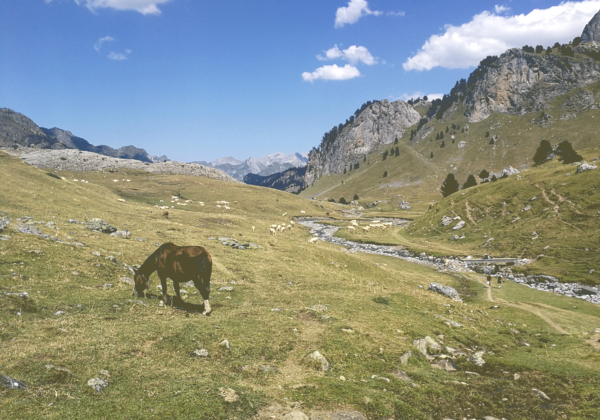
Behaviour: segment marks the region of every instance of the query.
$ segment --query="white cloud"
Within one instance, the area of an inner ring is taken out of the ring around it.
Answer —
[[[439,94],[435,93],[431,94],[424,94],[424,93],[420,91],[416,91],[411,94],[405,93],[397,97],[392,97],[392,100],[396,100],[400,99],[404,101],[407,101],[411,99],[424,98],[422,97],[427,96],[429,101],[436,99],[441,99],[443,96],[443,94]]]
[[[501,14],[505,12],[507,12],[511,10],[511,8],[506,6],[500,5],[495,5],[495,13],[497,14]]]
[[[446,25],[444,34],[431,36],[416,54],[403,64],[404,70],[429,70],[435,67],[456,68],[466,68],[477,65],[484,58],[489,55],[500,55],[508,49],[525,45],[537,45],[550,46],[557,42],[565,43],[580,35],[584,27],[600,8],[600,0],[586,0],[577,2],[571,1],[546,9],[536,9],[526,15],[503,16],[487,11],[474,16],[471,21],[460,26]]]
[[[377,63],[376,59],[371,54],[366,47],[354,45],[342,51],[335,45],[334,47],[326,51],[325,52],[325,56],[317,55],[317,58],[322,61],[338,59],[342,59],[351,63],[352,64],[356,64],[361,62],[368,65],[372,65]]]
[[[131,53],[131,50],[127,49],[124,53],[111,52],[108,54],[108,58],[112,60],[118,61],[122,61],[127,59],[129,54]]]
[[[406,13],[404,11],[400,11],[396,12],[390,11],[392,12],[387,12],[386,15],[391,16],[393,16],[404,17]]]
[[[94,48],[96,51],[100,51],[102,44],[106,42],[110,42],[115,40],[115,39],[109,36],[105,36],[107,37],[98,38],[100,39],[94,44]]]
[[[159,4],[166,3],[172,0],[74,0],[76,4],[84,6],[93,11],[100,8],[112,8],[118,10],[131,10],[139,12],[145,15],[159,15],[161,12],[158,7]]]
[[[335,24],[335,28],[344,26],[346,24],[353,24],[357,22],[360,18],[366,15],[379,15],[382,13],[379,11],[372,11],[368,8],[368,4],[366,0],[350,0],[347,7],[342,7],[338,8],[336,12]]]
[[[347,80],[361,76],[359,70],[355,67],[347,63],[344,67],[339,67],[335,64],[333,65],[328,65],[321,67],[317,69],[312,73],[306,72],[302,73],[303,80],[311,82],[315,80]]]

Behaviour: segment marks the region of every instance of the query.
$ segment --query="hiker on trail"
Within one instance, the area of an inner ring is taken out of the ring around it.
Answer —
[[[498,287],[499,290],[501,288],[502,280],[503,280],[502,275],[501,273],[498,273],[497,281]]]
[[[490,288],[492,283],[492,275],[488,273],[487,278],[487,287]]]

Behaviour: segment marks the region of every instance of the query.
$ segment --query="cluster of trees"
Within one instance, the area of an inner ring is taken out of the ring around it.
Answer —
[[[344,170],[343,174],[344,173],[345,175],[348,171],[352,171],[354,169],[359,169],[361,163],[357,162],[353,164],[352,163],[350,164],[348,169],[347,171],[345,167]],[[365,159],[366,161],[366,156]]]
[[[548,140],[542,139],[540,144],[533,158],[534,164],[539,165],[554,158],[554,157],[558,156],[560,161],[561,161],[565,164],[569,164],[581,161],[583,158],[573,148],[570,142],[565,140],[557,145],[554,149]]]
[[[419,97],[415,99],[410,99],[406,102],[411,105],[411,106],[416,104],[420,102],[422,101],[420,100],[427,101],[428,101],[428,97],[429,96],[425,95],[422,100],[420,97]]]
[[[558,52],[564,56],[574,56],[574,52],[573,48],[577,46],[581,43],[581,38],[576,36],[570,44],[561,44],[557,42],[552,47],[548,46],[549,47],[545,48],[541,45],[537,45],[535,48],[531,46],[527,45],[523,46],[522,50],[529,53],[535,53],[540,54],[545,51],[547,55],[553,53],[553,49],[557,49]]]
[[[441,190],[443,197],[446,197],[456,192],[461,189],[461,185],[459,183],[456,179],[454,173],[449,173],[446,178],[442,183]],[[463,185],[462,184],[462,189],[466,189],[478,185],[476,180],[473,175],[469,175],[467,179]]]
[[[396,148],[392,147],[389,152],[386,149],[383,153],[382,157],[382,161],[384,161],[386,160],[388,156],[398,156],[400,155],[399,148],[398,146],[394,147]]]

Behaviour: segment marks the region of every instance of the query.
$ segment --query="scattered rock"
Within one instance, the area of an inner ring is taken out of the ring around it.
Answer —
[[[538,390],[534,388],[532,390],[534,394],[538,396],[543,399],[550,400],[550,398],[542,391]]]
[[[520,374],[516,373],[513,375],[513,379],[516,380],[518,380],[520,378]]]
[[[584,171],[597,169],[597,167],[598,166],[589,164],[585,161],[578,166],[578,167],[576,171],[577,174],[584,172]]]
[[[234,288],[230,286],[226,286],[219,288],[218,291],[227,291],[229,292],[234,290]]]
[[[398,370],[394,372],[393,371],[392,375],[401,380],[409,382],[413,380],[402,370]]]
[[[3,232],[5,228],[9,225],[10,225],[11,221],[10,217],[6,216],[2,216],[4,217],[0,217],[0,232]]]
[[[479,374],[475,372],[465,371],[464,373],[468,375],[475,376],[480,376]]]
[[[283,417],[283,420],[309,420],[309,417],[301,411],[299,411],[295,410],[287,414]]]
[[[14,297],[19,297],[25,299],[29,298],[29,294],[26,292],[5,292],[4,294],[5,296]]]
[[[309,308],[312,310],[320,313],[329,311],[328,310],[328,308],[326,305],[318,304],[317,305],[313,305]]]
[[[407,210],[411,209],[411,207],[409,203],[405,200],[401,201],[403,202],[400,202],[399,206],[401,210]]]
[[[120,281],[129,285],[132,285],[132,287],[135,283],[133,279],[129,277],[125,276],[124,276],[120,278]]]
[[[318,351],[314,351],[305,357],[306,360],[320,363],[321,367],[321,370],[325,372],[331,369],[331,366],[327,359]]]
[[[451,241],[455,241],[460,239],[459,235],[453,235],[450,239]]]
[[[345,412],[339,411],[341,412],[331,413],[330,416],[331,420],[367,420],[367,419],[364,415],[359,412]]]
[[[62,311],[58,311],[54,313],[54,316],[58,316],[63,314],[66,312]]]
[[[4,375],[0,375],[0,385],[7,387],[11,389],[19,389],[23,390],[27,389],[26,385],[22,382]]]
[[[209,355],[208,350],[204,349],[197,349],[192,352],[190,356],[192,357],[205,358],[209,357]]]
[[[400,357],[400,361],[402,365],[406,365],[408,362],[408,361],[412,356],[412,355],[411,351],[408,351],[408,352],[404,354]]]
[[[73,373],[68,369],[63,367],[55,366],[51,364],[48,364],[45,366],[47,370],[51,372],[55,377],[54,379],[58,381],[61,381],[70,377],[74,377]]]
[[[462,141],[458,143],[458,148],[464,148],[466,145],[466,141]]]
[[[260,367],[259,365],[259,370],[266,373],[274,372],[278,372],[278,370],[276,367],[269,365],[261,365]]]
[[[444,360],[441,360],[436,363],[429,365],[433,368],[444,370],[450,372],[456,371],[456,365],[450,361],[446,359],[442,359]]]
[[[91,378],[87,383],[87,385],[93,388],[96,392],[101,393],[104,391],[102,390],[110,384],[107,380],[99,378]]]
[[[118,229],[114,227],[108,223],[98,218],[93,218],[88,222],[87,227],[87,229],[93,231],[109,234],[114,232]]]
[[[224,347],[228,349],[230,349],[230,342],[228,340],[224,339],[223,341],[219,343],[219,345]]]
[[[123,239],[129,239],[131,236],[131,232],[127,230],[123,230],[121,231],[117,231],[110,234],[110,236],[115,237],[117,237]]]
[[[480,367],[484,365],[485,363],[485,362],[483,358],[484,351],[478,351],[469,356],[467,360],[471,362]]]
[[[441,223],[443,226],[447,226],[452,223],[453,219],[450,217],[445,215],[445,216],[442,217],[441,222]]]
[[[461,220],[461,221],[458,222],[453,228],[454,231],[459,230],[465,226],[466,222]]]
[[[457,301],[462,302],[462,299],[460,297],[459,293],[453,288],[449,286],[443,286],[437,283],[430,283],[428,289],[429,290],[436,292],[452,299],[453,300]]]
[[[236,391],[230,388],[224,389],[226,388],[221,387],[220,389],[219,387],[219,395],[223,398],[225,402],[231,403],[236,402],[239,398],[239,397],[236,392]]]

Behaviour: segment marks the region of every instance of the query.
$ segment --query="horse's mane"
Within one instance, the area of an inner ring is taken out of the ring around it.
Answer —
[[[157,268],[157,264],[159,256],[163,253],[165,248],[175,245],[169,242],[162,245],[155,250],[144,262],[140,267],[140,271],[144,273],[148,273],[149,269],[152,269],[150,273],[154,272]]]

